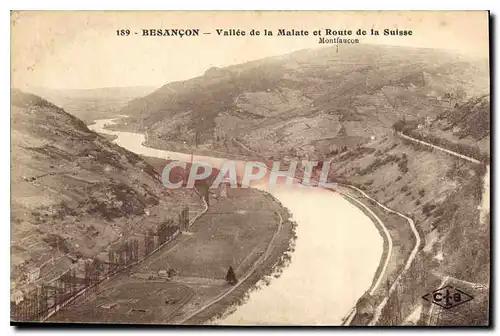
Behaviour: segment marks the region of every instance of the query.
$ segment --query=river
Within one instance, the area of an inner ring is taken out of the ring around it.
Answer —
[[[363,212],[343,198],[340,194],[319,188],[305,189],[283,185],[271,188],[265,182],[251,186],[270,193],[284,205],[291,213],[298,225],[296,231],[297,239],[290,265],[284,269],[280,277],[272,279],[268,286],[260,286],[251,292],[247,301],[230,314],[214,322],[221,325],[338,325],[360,297],[370,288],[383,251],[383,240],[373,223]],[[97,120],[89,128],[96,132],[117,136],[115,143],[137,154],[173,160],[203,162],[219,166],[227,159],[160,150],[143,146],[145,139],[143,134],[114,131],[103,128],[107,125],[112,124],[114,119]]]

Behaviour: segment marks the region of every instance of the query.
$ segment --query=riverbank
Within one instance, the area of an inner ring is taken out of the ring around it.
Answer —
[[[260,279],[286,263],[285,252],[289,251],[295,236],[294,223],[290,221],[290,214],[280,203],[269,194],[256,189],[229,189],[226,197],[222,197],[215,191],[208,194],[208,209],[187,232],[183,233],[140,264],[134,266],[99,285],[97,291],[80,298],[72,305],[65,308],[50,318],[49,322],[74,322],[93,323],[98,322],[133,323],[199,324],[224,312],[231,306],[243,299],[245,293]],[[240,281],[236,286],[227,285],[224,279],[229,266],[233,266]],[[158,173],[167,164],[163,158],[142,156]],[[158,274],[165,270],[172,270],[177,274],[167,283],[158,280]],[[225,296],[211,304],[217,297]],[[165,298],[163,302],[157,296]],[[167,301],[172,303],[165,305]]]
[[[275,233],[273,241],[269,242],[267,251],[261,256],[262,260],[257,260],[254,264],[260,263],[249,272],[247,272],[236,286],[222,293],[200,309],[194,310],[189,316],[176,319],[179,323],[194,325],[206,323],[216,323],[217,320],[229,315],[233,312],[248,299],[249,294],[253,291],[270,284],[273,278],[277,278],[288,265],[290,261],[290,257],[294,250],[295,241],[296,237],[295,230],[297,224],[292,220],[290,212],[274,197],[269,193],[258,191],[267,199],[276,206],[276,214],[280,219],[280,227]],[[153,157],[144,157],[151,165],[157,169],[162,169],[165,165],[165,160]]]
[[[289,211],[281,205],[278,200],[274,199],[270,194],[262,193],[266,199],[276,207],[275,214],[278,221],[276,230],[267,244],[266,248],[253,263],[250,263],[250,267],[245,270],[245,264],[249,265],[249,259],[255,259],[249,254],[246,259],[235,271],[240,274],[238,283],[234,286],[191,313],[189,316],[181,319],[180,323],[188,325],[196,325],[206,323],[212,323],[231,313],[247,300],[249,293],[258,288],[264,284],[269,285],[273,278],[277,278],[289,264],[290,256],[294,249],[296,223],[292,221]]]
[[[417,230],[412,219],[395,211],[381,204],[359,189],[346,183],[338,184],[334,192],[341,194],[344,198],[370,218],[383,240],[383,251],[381,259],[374,276],[371,287],[361,296],[354,307],[350,310],[342,321],[342,325],[370,325],[380,318],[381,311],[385,306],[387,299],[392,293],[397,281],[411,265],[420,246],[420,235]],[[235,141],[244,151],[259,156],[257,152],[239,142]]]
[[[412,262],[414,255],[420,244],[420,240],[419,236],[415,236],[412,227],[407,218],[393,210],[387,208],[378,204],[355,189],[342,185],[338,185],[338,191],[349,201],[370,217],[384,239],[383,255],[372,284],[369,290],[359,299],[354,308],[354,315],[350,316],[348,325],[353,326],[366,326],[379,317],[380,311],[382,309],[387,298],[392,292],[391,288],[397,280],[405,271],[405,266]]]
[[[315,325],[340,325],[342,318],[371,285],[382,254],[382,239],[371,221],[364,213],[337,194],[323,189],[306,189],[284,186],[277,190],[264,185],[258,188],[269,193],[290,211],[297,223],[295,252],[291,254],[292,261],[284,271],[267,286],[249,292],[248,300],[244,299],[244,304],[237,306],[236,312],[216,321],[217,324],[242,325],[267,325],[271,324],[290,325],[294,324]],[[143,145],[146,139],[144,135],[110,130],[106,126],[114,122],[109,120],[100,120],[92,127],[96,131],[117,136],[116,143],[139,154],[158,158],[183,161],[193,159],[192,155],[150,148]],[[224,298],[238,297],[231,302],[242,302],[241,298],[246,291],[243,287],[239,287]],[[218,164],[226,160],[219,157],[201,157],[195,155],[194,160]],[[258,282],[260,276],[250,277],[244,281],[250,280],[254,283]],[[262,311],[269,312],[263,315]],[[359,232],[364,232],[360,237]]]
[[[293,237],[293,223],[288,220],[289,214],[272,197],[257,190],[247,189],[232,190],[226,199],[211,197],[209,201],[210,206],[208,210],[192,227],[142,263],[100,286],[98,292],[91,294],[86,298],[54,316],[50,321],[65,322],[100,322],[131,323],[200,324],[224,311],[243,297],[244,293],[265,274],[269,274],[275,265],[283,264],[282,254],[289,249],[290,241]],[[226,283],[225,277],[228,266],[232,266],[241,282],[234,287]],[[174,270],[176,274],[168,281],[150,277],[159,274],[163,270]],[[213,304],[210,302],[229,291],[232,293]],[[209,304],[206,309],[199,309]]]
[[[380,302],[375,305],[369,300],[360,300],[356,306],[359,310],[349,325],[362,325],[373,316],[369,324],[386,326],[397,325],[429,325],[427,314],[433,304],[422,299],[423,295],[441,287],[446,276],[483,285],[487,282],[489,271],[488,247],[489,235],[487,219],[481,222],[481,212],[484,220],[487,216],[480,205],[484,191],[481,186],[487,178],[483,178],[484,170],[481,166],[440,150],[404,139],[395,134],[380,139],[364,146],[332,158],[331,170],[337,175],[336,179],[358,186],[387,207],[410,219],[414,233],[412,240],[395,238],[395,242],[407,243],[409,247],[413,247],[406,263]],[[482,315],[481,320],[487,319],[487,310],[480,308],[473,316]],[[411,227],[409,225],[394,226],[399,230]],[[471,295],[482,296],[479,292],[469,291]],[[409,251],[399,248],[406,256]],[[473,306],[477,302],[471,302],[467,306]],[[470,255],[470,251],[476,251],[474,255]],[[360,315],[366,313],[365,319]]]

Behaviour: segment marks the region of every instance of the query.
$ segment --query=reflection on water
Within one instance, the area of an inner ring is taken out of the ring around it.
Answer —
[[[283,185],[270,187],[266,183],[253,186],[270,193],[289,209],[298,225],[296,230],[297,240],[291,263],[283,272],[279,278],[273,278],[269,286],[263,286],[251,293],[248,300],[233,313],[214,324],[282,325],[287,324],[304,325],[337,325],[359,298],[370,286],[382,254],[383,240],[374,225],[365,214],[337,193],[322,189],[300,189]],[[191,154],[173,152],[144,147],[144,135],[126,132],[120,132],[103,129],[103,125],[112,123],[112,120],[97,120],[94,125],[89,126],[93,131],[117,136],[115,143],[138,154],[174,160],[191,161]],[[226,159],[194,155],[195,161],[204,162],[220,166]]]

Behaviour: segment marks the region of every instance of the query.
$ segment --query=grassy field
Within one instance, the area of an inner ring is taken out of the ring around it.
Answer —
[[[289,261],[288,252],[293,251],[293,242],[295,238],[295,223],[290,220],[290,215],[286,209],[282,208],[279,210],[283,220],[281,231],[277,232],[273,245],[274,246],[267,258],[265,258],[257,269],[249,275],[247,279],[243,281],[227,295],[209,307],[191,317],[182,323],[189,325],[193,325],[205,323],[208,321],[215,320],[219,317],[229,313],[239,305],[246,301],[248,293],[258,288],[257,283],[260,280],[264,280],[264,285],[269,285],[272,281],[272,277],[278,277],[286,266]],[[237,274],[241,274],[242,263],[236,270]],[[247,259],[246,263],[252,262]]]
[[[270,274],[274,266],[278,264],[284,252],[288,250],[293,233],[292,223],[287,220],[288,214],[273,198],[262,192],[251,189],[229,189],[227,198],[218,198],[212,194],[208,212],[192,225],[189,232],[184,233],[140,264],[102,285],[97,292],[56,314],[50,321],[149,323],[177,323],[232,287],[224,281],[228,266],[233,266],[239,279],[243,277],[263,254],[277,230],[280,221],[276,211],[280,212],[286,223],[275,241],[275,247],[270,255],[240,287],[225,299],[196,316],[196,323],[200,323],[224,311],[231,305],[242,299],[246,291],[266,274]],[[147,274],[154,274],[170,268],[174,269],[179,273],[169,281],[147,280]],[[102,305],[112,305],[118,303],[113,309],[101,308]],[[167,303],[168,298],[174,298]]]
[[[130,280],[123,283],[117,284],[110,282],[95,295],[93,295],[87,300],[73,306],[69,309],[63,311],[57,315],[57,322],[71,321],[74,322],[98,322],[121,323],[151,323],[151,321],[160,321],[168,319],[169,316],[173,314],[194,295],[194,291],[188,287],[181,284],[163,281],[149,281],[146,286],[143,282],[135,282]]]
[[[237,267],[245,261],[255,259],[263,252],[276,228],[276,222],[275,205],[256,190],[230,189],[228,198],[218,201],[212,200],[209,210],[191,229],[189,235],[183,244],[179,244],[170,251],[168,258],[169,267],[178,269],[181,276],[203,277],[224,279],[229,266]],[[161,258],[154,258],[148,264],[147,269],[153,271],[166,268],[164,262]],[[244,262],[247,267],[251,263]]]

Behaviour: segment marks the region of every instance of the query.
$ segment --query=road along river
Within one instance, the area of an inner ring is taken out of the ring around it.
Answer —
[[[301,189],[295,186],[281,185],[271,187],[265,182],[251,186],[268,192],[281,202],[291,213],[298,225],[296,231],[297,238],[290,265],[284,269],[280,277],[272,279],[268,286],[259,286],[251,292],[247,301],[230,314],[215,322],[215,324],[228,325],[340,325],[342,320],[357,301],[371,286],[383,252],[383,239],[372,221],[359,209],[343,198],[340,194],[319,188]],[[103,127],[113,124],[114,119],[97,120],[89,128],[96,132],[116,136],[115,143],[137,154],[173,160],[204,163],[219,167],[224,163],[226,159],[160,150],[143,146],[146,137],[142,134],[109,130]]]

